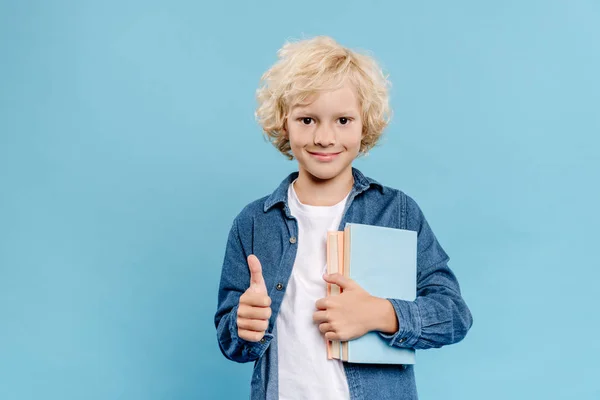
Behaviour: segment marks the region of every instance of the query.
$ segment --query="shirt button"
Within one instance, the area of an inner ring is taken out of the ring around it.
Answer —
[[[406,339],[406,338],[402,338],[398,340],[398,343],[402,343],[407,340]]]
[[[290,237],[289,242],[293,244],[295,244],[297,240],[295,236],[291,236],[293,237]]]
[[[266,342],[266,338],[264,337],[260,339],[260,343],[264,344]]]
[[[276,288],[277,290],[281,291],[283,288],[283,284],[281,283],[277,283]]]

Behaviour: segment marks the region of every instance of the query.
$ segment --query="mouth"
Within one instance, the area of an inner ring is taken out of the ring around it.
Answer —
[[[337,153],[329,152],[314,152],[306,151],[314,158],[315,158],[320,161],[324,161],[325,162],[334,160],[342,152],[335,152]]]

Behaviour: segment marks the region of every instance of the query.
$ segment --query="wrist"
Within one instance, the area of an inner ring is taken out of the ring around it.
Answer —
[[[373,297],[373,314],[372,329],[370,330],[380,331],[387,334],[392,334],[398,331],[399,325],[395,310],[391,302],[385,298]]]

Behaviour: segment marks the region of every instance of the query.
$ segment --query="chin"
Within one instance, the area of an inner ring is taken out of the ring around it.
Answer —
[[[326,164],[321,165],[302,165],[303,169],[309,174],[315,178],[321,180],[330,180],[338,176],[346,171],[349,165],[342,165]]]

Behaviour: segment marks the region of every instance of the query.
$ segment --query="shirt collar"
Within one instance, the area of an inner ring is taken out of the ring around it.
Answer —
[[[264,204],[264,212],[266,212],[278,203],[282,203],[287,206],[288,200],[288,186],[299,176],[299,172],[295,171],[288,175],[275,190],[266,200]],[[367,190],[370,186],[374,185],[378,187],[383,194],[385,187],[375,180],[364,175],[356,168],[352,166],[352,172],[354,179],[353,190],[357,194]]]

